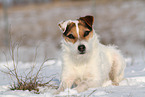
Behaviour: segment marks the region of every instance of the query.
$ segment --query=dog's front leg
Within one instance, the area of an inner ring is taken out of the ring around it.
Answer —
[[[70,78],[63,78],[58,89],[56,94],[60,93],[60,92],[65,90],[67,88],[71,88],[73,83],[74,83],[74,78],[68,77]]]
[[[86,80],[88,81],[84,81],[79,84],[75,89],[75,91],[76,89],[78,93],[79,91],[79,93],[84,91],[88,89],[89,88],[93,88],[101,86],[103,84],[98,80]]]

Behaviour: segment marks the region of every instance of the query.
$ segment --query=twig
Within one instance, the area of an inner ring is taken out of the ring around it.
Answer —
[[[94,91],[90,93],[87,97],[89,97],[98,90],[96,89],[94,90],[92,90]]]
[[[44,64],[48,59],[46,60],[44,60],[36,74],[36,76],[34,78],[34,83],[35,83],[41,70]]]

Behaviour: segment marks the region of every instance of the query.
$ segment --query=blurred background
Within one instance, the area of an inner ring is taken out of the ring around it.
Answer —
[[[19,60],[25,62],[32,61],[36,53],[36,47],[37,49],[37,61],[44,59],[45,55],[48,58],[56,58],[60,57],[60,47],[61,33],[57,25],[60,21],[70,19],[76,19],[82,16],[89,15],[93,15],[95,19],[94,28],[100,36],[100,42],[106,45],[111,44],[117,45],[124,55],[126,57],[136,58],[140,57],[145,58],[145,4],[145,0],[0,0],[0,61],[5,61],[5,57],[4,52],[8,55],[9,47],[10,42],[20,43],[20,47],[18,51],[19,55]],[[11,35],[11,40],[10,38]],[[8,59],[9,61],[9,56]]]

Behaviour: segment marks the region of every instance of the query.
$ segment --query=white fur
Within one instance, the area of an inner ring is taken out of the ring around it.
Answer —
[[[79,38],[80,38],[79,34],[79,30],[78,23],[80,22],[76,21],[72,21],[74,22],[76,26],[76,30],[78,37]]]
[[[62,43],[62,57],[63,65],[61,78],[61,82],[60,86],[58,90],[59,92],[62,91],[67,88],[71,88],[74,83],[77,85],[74,89],[75,89],[79,92],[81,92],[86,90],[89,88],[99,87],[103,85],[104,83],[105,82],[110,79],[112,80],[112,84],[117,85],[118,85],[121,80],[122,80],[124,76],[125,62],[123,57],[119,50],[115,49],[117,48],[113,46],[107,46],[103,45],[99,42],[97,34],[94,31],[93,33],[93,37],[91,38],[87,41],[79,40],[74,44],[70,42],[66,42],[63,38]],[[77,48],[79,44],[84,44],[86,47],[86,53],[84,54],[79,54]],[[109,76],[110,73],[110,78]]]

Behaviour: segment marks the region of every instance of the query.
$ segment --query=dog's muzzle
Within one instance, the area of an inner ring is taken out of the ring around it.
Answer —
[[[80,54],[85,54],[86,49],[85,45],[79,45],[78,48]]]

